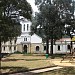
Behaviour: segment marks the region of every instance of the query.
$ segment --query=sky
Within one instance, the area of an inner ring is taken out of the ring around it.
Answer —
[[[34,12],[38,12],[37,6],[35,6],[35,0],[27,0],[27,2],[29,2],[33,10],[33,15],[34,13]]]

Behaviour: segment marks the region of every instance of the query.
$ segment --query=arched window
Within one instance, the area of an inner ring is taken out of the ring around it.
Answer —
[[[4,46],[4,50],[5,52],[5,48]]]
[[[60,52],[60,45],[58,45],[58,49]]]
[[[12,41],[10,39],[10,44],[12,44]]]
[[[24,40],[25,42],[25,37]]]
[[[29,24],[27,24],[27,32],[29,28]]]
[[[39,51],[39,46],[36,46],[36,51]]]
[[[15,45],[17,40],[15,38],[14,43]]]
[[[25,23],[24,25],[24,32],[25,30]]]
[[[16,46],[14,46],[14,50],[16,50]]]
[[[46,51],[46,46],[44,46],[44,51]]]
[[[11,45],[9,48],[10,52],[12,49]]]
[[[67,45],[67,49],[70,50],[70,45]]]

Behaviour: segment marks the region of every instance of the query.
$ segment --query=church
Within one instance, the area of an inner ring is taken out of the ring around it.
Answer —
[[[1,53],[13,53],[18,51],[22,53],[24,52],[25,53],[46,53],[46,43],[43,43],[42,38],[35,34],[35,33],[31,36],[30,34],[31,30],[31,25],[32,25],[31,21],[29,21],[23,17],[20,18],[21,30],[21,35],[17,37],[17,39],[10,40],[6,42],[2,42],[2,44],[1,49],[2,47]],[[70,43],[71,39],[69,38],[61,38],[63,39],[56,40],[55,44],[53,46],[53,53],[56,54],[62,54],[63,52],[63,54],[67,52],[70,52]],[[49,41],[49,54],[51,51],[51,44]],[[73,42],[73,47],[75,47],[75,42]]]
[[[22,18],[20,19],[21,29],[21,33],[22,31],[21,36],[17,37],[17,50],[21,52],[30,53],[37,53],[42,51],[43,49],[42,42],[42,38],[35,34],[31,35],[33,36],[30,35],[31,29],[31,25],[32,23],[24,18]]]
[[[18,51],[22,53],[22,52],[27,53],[42,53],[43,47],[42,42],[42,38],[35,34],[31,35],[33,36],[30,35],[31,29],[31,25],[32,23],[23,17],[20,17],[21,31],[21,35],[17,37],[17,39],[10,40],[6,42],[2,42],[1,45],[2,43],[1,49],[1,53],[13,53]]]

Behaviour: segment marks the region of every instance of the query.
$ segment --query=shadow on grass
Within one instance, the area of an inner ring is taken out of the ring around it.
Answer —
[[[15,58],[9,59],[11,58],[6,58],[0,61],[2,61],[2,62],[15,61],[21,60],[30,61],[42,60],[46,60],[46,58],[47,60],[46,55],[43,55],[46,57],[43,59],[39,58],[38,60],[37,58],[35,59],[31,58],[33,59],[29,59],[23,58],[25,59],[19,58],[20,59]],[[53,59],[57,58],[61,58],[66,54],[52,54],[54,55],[50,55],[47,57]],[[24,55],[22,56],[25,56],[30,55],[28,54]]]
[[[29,69],[25,67],[0,67],[2,68],[0,69],[5,71],[0,73],[3,75],[6,74],[4,75],[9,74],[22,72],[26,72],[30,70]],[[9,71],[6,70],[10,69],[9,70]],[[6,73],[6,71],[7,71],[7,72]]]
[[[51,55],[50,53],[49,57],[54,58],[58,57],[61,58],[65,55],[67,54],[55,54]]]
[[[49,66],[40,68],[29,69],[25,67],[1,67],[2,70],[6,70],[9,69],[9,71],[8,72],[0,73],[2,75],[15,74],[16,75],[17,72],[18,73],[22,73],[22,75],[36,75],[36,73],[30,72],[30,71],[42,69],[47,68],[54,67],[56,66]],[[18,75],[20,74],[17,74]]]
[[[4,62],[13,61],[23,60],[27,61],[31,61],[42,60],[47,60],[45,59],[5,59],[0,61]]]

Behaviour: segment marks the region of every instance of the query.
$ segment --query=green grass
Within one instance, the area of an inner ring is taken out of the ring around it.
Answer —
[[[26,71],[32,69],[41,68],[50,66],[54,66],[54,65],[51,61],[50,59],[46,59],[46,57],[44,56],[38,56],[34,55],[30,56],[32,55],[27,56],[29,55],[19,54],[11,54],[11,55],[4,58],[2,58],[1,65],[1,69],[2,67],[1,72],[4,73],[8,73],[20,71]],[[20,70],[20,68],[21,68],[21,69]]]

